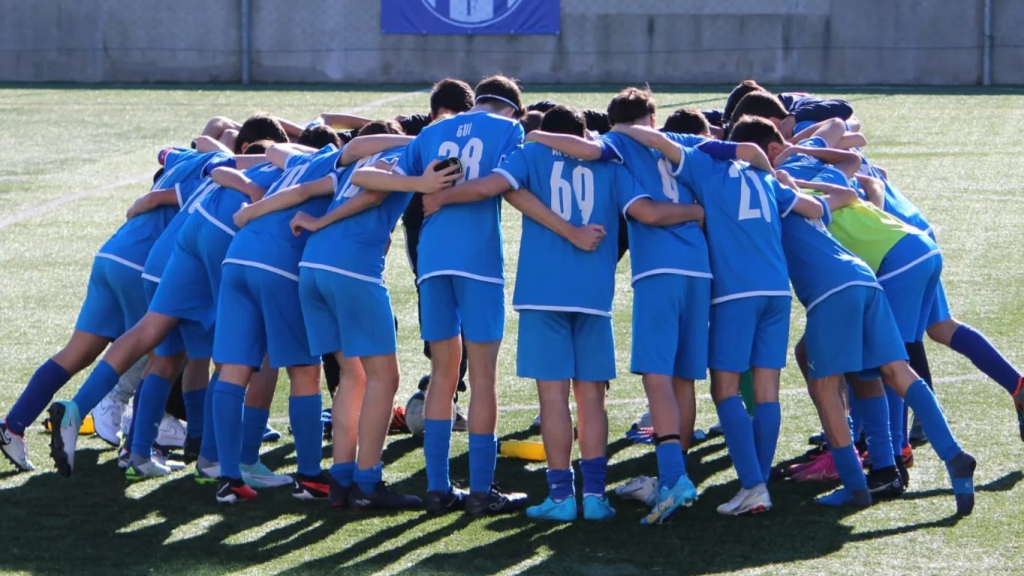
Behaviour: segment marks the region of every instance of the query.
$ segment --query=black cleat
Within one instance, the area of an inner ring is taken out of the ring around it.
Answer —
[[[358,511],[381,510],[404,510],[422,507],[422,502],[420,498],[395,492],[388,487],[384,481],[377,484],[376,490],[370,493],[364,493],[357,484],[353,484],[349,498],[349,508]]]
[[[905,459],[902,455],[896,455],[895,460],[896,466],[904,491],[909,488],[910,477],[908,468]]]
[[[965,452],[961,452],[947,463],[947,468],[951,481],[956,503],[957,515],[966,516],[972,513],[975,503],[975,490],[973,478],[977,464],[976,459],[971,455]]]
[[[526,494],[517,492],[503,493],[495,483],[488,492],[470,492],[465,501],[465,513],[471,517],[478,518],[485,516],[518,512],[525,509],[528,503]]]
[[[292,492],[292,496],[297,499],[304,500],[320,500],[329,498],[330,486],[328,481],[323,474],[313,476],[309,476],[297,473],[293,475]]]
[[[447,493],[439,491],[428,491],[424,503],[427,514],[440,515],[455,511],[464,510],[468,492],[458,487],[453,485]]]
[[[867,478],[869,492],[874,499],[883,499],[901,497],[906,491],[906,487],[902,480],[901,476],[895,466],[885,467],[887,468],[872,469]]]
[[[348,507],[350,495],[352,487],[345,487],[336,481],[333,476],[328,475],[329,485],[329,492],[328,501],[330,506],[334,508],[343,508]]]
[[[185,441],[183,449],[183,461],[186,463],[192,463],[198,460],[202,439],[201,437],[191,438],[193,437],[188,437]]]

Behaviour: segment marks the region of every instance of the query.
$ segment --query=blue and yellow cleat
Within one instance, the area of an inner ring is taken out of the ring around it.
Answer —
[[[660,524],[673,515],[680,507],[692,505],[697,498],[697,490],[686,474],[682,475],[673,487],[662,486],[659,490],[656,503],[649,514],[640,521],[642,525]]]
[[[526,514],[530,519],[564,522],[571,522],[577,519],[577,504],[575,498],[571,497],[558,501],[554,501],[549,497],[540,504],[526,508]]]
[[[584,495],[583,502],[583,516],[585,520],[594,521],[607,521],[612,519],[616,514],[616,510],[612,508],[606,498],[594,494]]]

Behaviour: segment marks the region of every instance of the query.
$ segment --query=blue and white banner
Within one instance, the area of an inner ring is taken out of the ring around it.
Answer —
[[[382,0],[382,33],[387,34],[419,34],[442,35],[484,34],[516,35],[529,34],[560,34],[560,0]]]

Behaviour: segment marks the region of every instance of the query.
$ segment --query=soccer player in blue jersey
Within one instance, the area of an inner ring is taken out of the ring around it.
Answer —
[[[497,449],[495,432],[497,416],[496,363],[504,328],[504,279],[500,221],[500,199],[496,198],[445,208],[425,221],[421,233],[418,260],[423,339],[431,343],[431,379],[425,402],[424,449],[428,479],[427,510],[439,514],[462,506],[470,517],[515,511],[525,506],[526,496],[520,493],[504,494],[493,486]],[[475,106],[470,111],[441,120],[424,129],[407,148],[393,175],[373,168],[362,168],[353,175],[352,183],[367,190],[417,191],[417,178],[431,168],[430,162],[456,156],[461,162],[465,181],[488,175],[501,160],[523,143],[523,128],[517,120],[523,113],[520,90],[512,79],[494,75],[481,81],[475,88]],[[468,415],[470,476],[469,494],[452,488],[448,473],[452,420],[452,400],[457,386],[463,334],[465,338],[472,391]]]

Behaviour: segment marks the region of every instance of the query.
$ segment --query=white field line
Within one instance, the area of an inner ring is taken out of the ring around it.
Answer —
[[[0,220],[0,230],[14,224],[77,200],[94,196],[113,189],[142,182],[149,178],[151,174],[141,174],[110,184],[62,197],[34,206],[12,216]],[[429,92],[429,88],[415,91],[399,94],[367,103],[347,110],[351,113],[358,113],[418,94]]]

